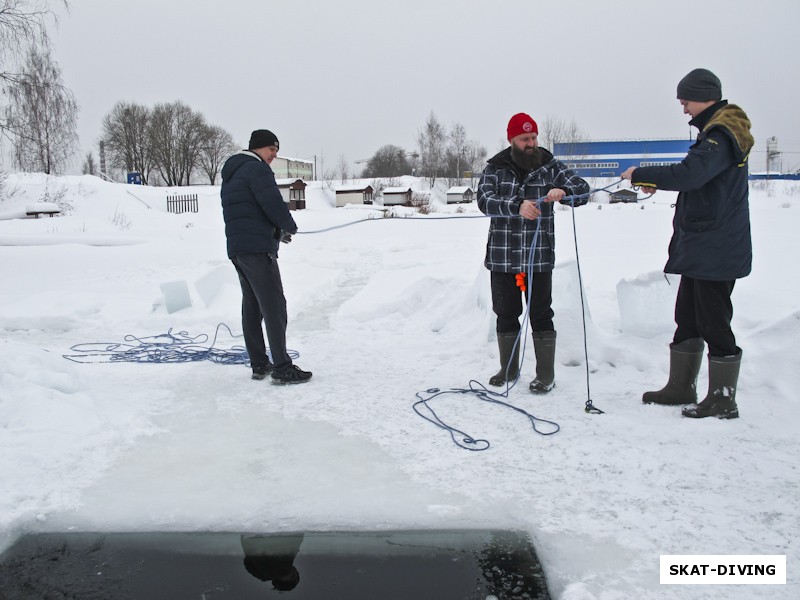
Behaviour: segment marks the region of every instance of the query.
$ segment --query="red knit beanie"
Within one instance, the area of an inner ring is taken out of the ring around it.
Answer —
[[[528,115],[524,113],[518,113],[510,118],[507,128],[507,138],[509,141],[516,136],[523,134],[536,133],[538,136],[538,127],[535,121]]]

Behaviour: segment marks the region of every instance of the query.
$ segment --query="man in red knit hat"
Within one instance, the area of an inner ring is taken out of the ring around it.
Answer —
[[[480,210],[491,218],[484,266],[490,271],[493,309],[497,317],[496,327],[501,368],[489,381],[490,385],[501,386],[516,379],[519,373],[519,317],[523,314],[525,289],[531,297],[530,320],[536,360],[536,376],[528,388],[534,393],[548,393],[555,385],[554,371],[556,336],[553,322],[552,297],[552,274],[555,262],[554,215],[553,202],[560,201],[564,204],[584,205],[588,200],[589,185],[549,152],[538,145],[538,125],[528,114],[518,113],[510,118],[507,128],[507,136],[510,146],[491,158],[483,172],[478,188],[477,199]]]

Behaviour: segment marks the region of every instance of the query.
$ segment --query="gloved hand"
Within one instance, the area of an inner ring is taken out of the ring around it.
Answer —
[[[276,228],[273,237],[280,242],[287,243],[291,243],[292,234],[280,229]]]

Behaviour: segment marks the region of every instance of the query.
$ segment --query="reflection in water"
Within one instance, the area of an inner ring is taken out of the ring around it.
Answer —
[[[303,534],[281,536],[277,535],[264,536],[260,535],[241,535],[241,544],[245,554],[244,565],[246,571],[261,581],[270,581],[274,589],[280,591],[290,591],[298,585],[300,578],[299,572],[294,565],[294,561],[303,540]]]
[[[25,535],[0,556],[0,600],[41,600],[45,598],[97,600],[243,600],[247,598],[276,599],[288,592],[297,600],[549,600],[545,578],[528,535],[517,531],[479,530],[443,530],[439,531],[315,532],[285,534],[226,532],[41,533]]]

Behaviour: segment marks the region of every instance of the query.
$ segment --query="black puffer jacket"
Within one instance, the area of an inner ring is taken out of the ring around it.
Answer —
[[[660,167],[641,167],[634,170],[631,181],[635,185],[648,185],[666,190],[679,191],[673,223],[673,234],[669,247],[669,258],[663,271],[705,280],[726,281],[747,276],[751,272],[752,250],[750,230],[747,158],[754,141],[750,131],[750,122],[742,108],[720,101],[704,111],[689,123],[701,130],[687,157],[679,164]]]
[[[273,172],[268,164],[254,153],[244,150],[230,157],[226,162],[221,172],[222,177],[221,198],[227,243],[227,253],[229,258],[243,254],[269,253],[277,255],[281,231],[293,234],[297,232],[297,227],[277,186]]]

